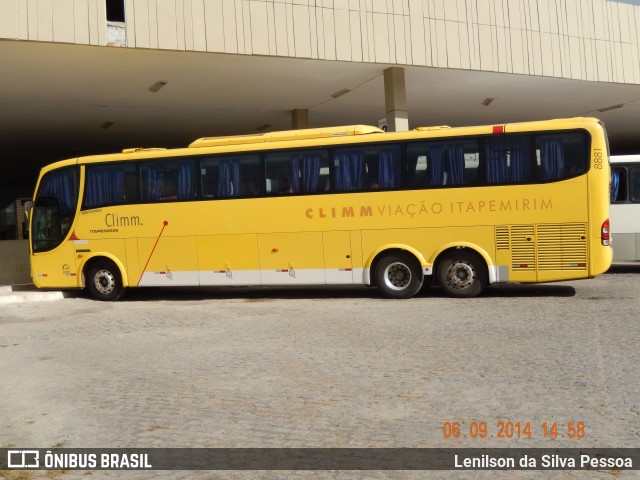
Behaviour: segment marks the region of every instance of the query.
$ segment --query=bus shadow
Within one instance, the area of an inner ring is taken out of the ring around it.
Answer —
[[[541,284],[509,284],[507,285],[495,285],[488,287],[482,295],[485,297],[572,297],[576,295],[576,291],[574,287],[565,285]]]
[[[640,262],[630,262],[626,263],[613,263],[610,268],[605,274],[627,274],[640,273]]]
[[[392,301],[382,296],[376,288],[359,286],[345,286],[343,287],[255,287],[173,287],[169,288],[153,287],[134,289],[128,290],[122,301],[142,302],[149,301],[186,301],[223,300],[243,300],[247,302],[265,302],[290,299],[366,299]],[[574,287],[563,285],[533,284],[513,284],[511,285],[496,285],[488,287],[480,297],[569,297],[576,295]],[[419,299],[448,299],[439,287],[424,287],[414,298]]]
[[[215,300],[243,300],[249,302],[266,302],[275,300],[292,299],[372,298],[370,299],[381,298],[380,293],[374,288],[360,287],[348,287],[344,288],[326,287],[222,287],[173,287],[169,288],[153,287],[134,289],[129,289],[121,301],[192,301]]]

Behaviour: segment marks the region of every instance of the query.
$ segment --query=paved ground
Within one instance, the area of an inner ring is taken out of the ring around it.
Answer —
[[[555,284],[490,288],[482,297],[465,300],[448,299],[434,289],[408,301],[382,300],[372,289],[280,291],[266,290],[148,290],[131,293],[120,303],[101,303],[77,296],[54,302],[3,305],[0,314],[0,368],[3,384],[0,396],[0,446],[43,447],[519,447],[640,447],[640,267],[621,267],[596,279]],[[55,478],[360,478],[638,478],[637,472],[547,472],[311,472],[69,472]],[[444,439],[443,423],[459,421],[465,434],[471,421],[486,421],[489,433],[486,439]],[[584,439],[543,438],[542,422],[565,424],[573,421],[586,423]],[[500,422],[531,423],[531,438],[496,439]]]

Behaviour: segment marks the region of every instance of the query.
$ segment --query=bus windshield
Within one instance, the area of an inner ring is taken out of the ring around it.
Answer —
[[[51,250],[58,246],[66,237],[75,216],[79,186],[77,168],[71,167],[47,173],[42,179],[34,200],[32,227],[32,246],[34,252],[42,252]]]

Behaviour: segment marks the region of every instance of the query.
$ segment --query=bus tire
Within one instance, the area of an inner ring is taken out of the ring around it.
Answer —
[[[437,271],[437,278],[440,286],[447,296],[466,298],[477,296],[485,289],[488,284],[488,274],[486,264],[478,254],[467,249],[457,249],[448,253],[439,263]]]
[[[108,260],[100,260],[95,263],[89,268],[86,280],[86,286],[90,294],[94,299],[104,301],[115,301],[121,298],[124,293],[124,289],[120,272],[116,265],[112,262]]]
[[[375,268],[375,274],[376,284],[380,291],[386,296],[391,298],[402,299],[412,298],[421,288],[423,281],[420,269],[415,258],[408,254],[400,252],[387,255],[380,259]]]

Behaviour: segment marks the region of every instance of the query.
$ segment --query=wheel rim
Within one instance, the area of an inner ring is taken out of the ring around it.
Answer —
[[[412,278],[412,274],[411,270],[407,265],[400,262],[394,262],[387,266],[384,272],[384,280],[387,287],[393,290],[404,290],[410,285]]]
[[[99,270],[94,277],[94,284],[96,289],[99,293],[103,295],[107,295],[111,293],[115,289],[116,283],[115,277],[110,271],[106,270]]]
[[[474,266],[470,263],[466,261],[457,261],[450,266],[447,272],[447,281],[450,286],[455,289],[462,289],[470,287],[474,282],[476,278],[476,271]]]

